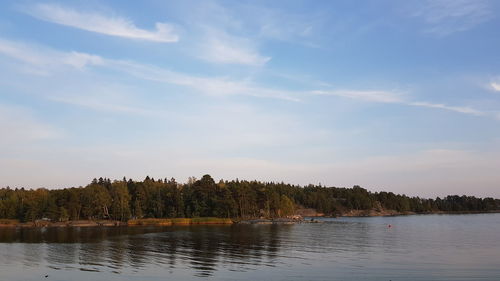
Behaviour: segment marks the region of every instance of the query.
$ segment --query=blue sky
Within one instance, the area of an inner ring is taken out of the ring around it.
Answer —
[[[178,181],[208,173],[217,179],[253,179],[301,184],[318,183],[334,186],[360,185],[373,191],[384,190],[421,196],[441,196],[447,194],[463,194],[500,197],[500,22],[498,1],[439,0],[433,1],[66,1],[57,2],[1,1],[0,17],[0,186],[54,188],[84,185],[94,177],[175,177]]]

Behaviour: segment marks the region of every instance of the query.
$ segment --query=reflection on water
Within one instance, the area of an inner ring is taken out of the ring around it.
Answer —
[[[500,214],[453,216],[422,216],[379,218],[326,219],[324,224],[203,226],[167,227],[54,228],[34,229],[0,228],[0,280],[38,280],[48,274],[48,280],[162,280],[168,277],[177,280],[190,280],[194,278],[210,278],[232,280],[360,280],[493,280],[500,275],[500,246],[497,240],[500,229]]]
[[[210,276],[218,264],[222,264],[235,271],[244,271],[252,266],[264,265],[273,267],[279,248],[278,234],[283,228],[277,225],[263,226],[197,226],[175,227],[120,227],[98,228],[16,228],[0,229],[0,242],[13,244],[0,248],[7,252],[22,250],[21,255],[15,257],[23,262],[24,267],[37,267],[44,261],[53,269],[77,269],[83,271],[98,271],[109,270],[115,273],[120,273],[123,268],[132,269],[137,272],[152,265],[174,270],[178,263],[187,264],[193,269],[196,276]],[[0,260],[9,259],[9,256],[3,255]]]

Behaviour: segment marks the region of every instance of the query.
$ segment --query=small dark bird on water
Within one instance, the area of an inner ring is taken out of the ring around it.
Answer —
[[[48,278],[48,275],[45,275],[45,278]]]

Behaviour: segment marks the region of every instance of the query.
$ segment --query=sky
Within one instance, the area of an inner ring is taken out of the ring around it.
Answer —
[[[156,178],[175,177],[179,182],[208,173],[216,179],[242,179],[346,187],[359,185],[372,191],[390,191],[415,196],[432,197],[450,194],[500,197],[500,1],[482,0],[384,1],[106,1],[87,0],[83,1],[1,1],[0,9],[0,187],[59,188],[85,185],[96,177],[144,179],[147,175]]]

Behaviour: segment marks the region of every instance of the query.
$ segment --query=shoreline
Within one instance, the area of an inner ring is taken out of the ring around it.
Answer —
[[[487,214],[500,213],[500,210],[486,211],[448,211],[424,212],[420,213],[416,212],[399,212],[392,210],[379,211],[373,210],[353,210],[334,216],[328,216],[323,214],[314,216],[305,216],[301,219],[293,218],[271,218],[235,219],[210,217],[190,218],[170,218],[158,219],[154,218],[136,219],[132,219],[125,222],[113,220],[83,220],[60,222],[52,222],[44,220],[38,220],[34,222],[20,222],[16,220],[0,219],[0,228],[39,228],[48,227],[52,228],[83,227],[125,227],[148,226],[180,226],[203,225],[221,225],[244,224],[285,224],[308,223],[321,223],[316,218],[365,217],[384,217],[401,216],[424,215],[455,215],[478,214]]]
[[[124,227],[147,226],[164,226],[209,225],[229,225],[235,222],[231,219],[226,218],[204,217],[199,218],[170,218],[158,219],[154,218],[136,219],[132,219],[127,221],[107,220],[82,220],[59,222],[52,222],[44,220],[39,220],[32,222],[20,222],[16,220],[12,220],[8,223],[4,223],[9,220],[4,220],[0,221],[0,228],[39,228],[48,227],[52,228],[83,227]]]

